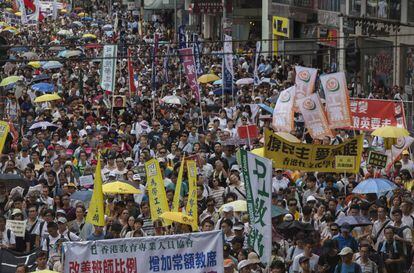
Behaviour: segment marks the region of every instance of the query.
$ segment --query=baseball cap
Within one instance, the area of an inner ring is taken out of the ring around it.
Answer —
[[[349,247],[345,247],[340,251],[339,255],[342,256],[344,256],[349,254],[353,254],[353,250]]]
[[[67,219],[64,217],[59,217],[57,220],[58,223],[67,223]]]
[[[239,231],[244,229],[244,225],[241,223],[236,223],[238,224],[234,225],[233,229],[235,230],[239,230]]]
[[[230,259],[225,259],[224,262],[224,268],[228,268],[234,265],[233,261]]]
[[[401,153],[404,155],[409,155],[409,151],[405,150]]]
[[[18,214],[22,214],[22,211],[21,210],[16,208],[15,210],[14,208],[11,215],[14,216]]]
[[[316,200],[316,198],[312,195],[307,198],[307,202],[317,201]]]
[[[62,209],[58,209],[56,212],[56,214],[60,214],[58,213],[66,215],[66,212]]]
[[[230,170],[231,171],[235,171],[240,172],[240,170],[239,166],[235,164],[235,165],[232,166]]]
[[[140,181],[141,181],[141,178],[139,174],[134,174],[133,176],[133,180]]]
[[[244,268],[250,265],[251,263],[247,260],[244,260],[240,261],[237,268],[239,271]]]

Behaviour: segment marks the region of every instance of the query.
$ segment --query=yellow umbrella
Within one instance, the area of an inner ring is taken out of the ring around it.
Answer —
[[[203,75],[198,78],[198,82],[201,83],[206,83],[213,82],[220,79],[217,75],[213,74],[205,74]]]
[[[21,16],[23,14],[19,11],[14,14],[17,16]]]
[[[0,83],[0,87],[6,86],[10,84],[14,83],[20,80],[20,77],[18,76],[11,76],[4,78]]]
[[[39,68],[41,67],[41,63],[38,61],[32,61],[28,63],[28,66],[30,66],[34,68]]]
[[[62,98],[56,93],[52,93],[54,94],[46,94],[38,97],[33,101],[37,103],[44,102],[52,101],[56,100],[60,100]]]
[[[165,212],[160,215],[160,219],[161,218],[165,220],[168,220],[184,224],[190,225],[194,222],[194,218],[190,216],[186,215],[181,212]]]
[[[5,28],[1,30],[4,31],[9,31],[14,33],[18,33],[20,31],[16,28],[11,26],[7,26],[9,27],[5,27]]]
[[[42,270],[40,271],[36,271],[36,273],[58,273],[60,272],[49,270]]]
[[[79,17],[83,17],[88,16],[88,14],[84,12],[80,12],[78,15]]]
[[[406,129],[398,127],[392,126],[385,126],[377,129],[372,132],[372,135],[381,137],[386,138],[396,138],[409,136],[409,132]]]
[[[223,207],[231,206],[235,212],[243,212],[247,211],[247,202],[244,200],[237,200],[232,202],[224,204],[219,208],[219,212],[220,212],[225,208]]]
[[[60,12],[62,13],[66,13],[69,12],[65,9],[61,9]]]
[[[137,194],[142,193],[141,191],[132,185],[126,182],[120,181],[112,181],[114,182],[109,182],[103,185],[102,188],[103,189],[103,193],[108,194]]]
[[[6,8],[6,11],[11,12],[13,12],[13,9],[11,8]]]
[[[2,21],[0,21],[0,26],[5,27],[9,26],[8,25],[6,22]]]
[[[96,35],[92,34],[85,34],[81,37],[84,38],[88,38],[95,39],[98,37]]]

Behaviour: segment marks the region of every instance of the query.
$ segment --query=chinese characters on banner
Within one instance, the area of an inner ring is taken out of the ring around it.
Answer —
[[[232,90],[233,86],[234,73],[233,68],[233,56],[232,41],[232,37],[228,35],[224,35],[223,51],[224,55],[222,60],[223,64],[222,63],[223,77],[223,89]]]
[[[272,124],[274,128],[279,131],[286,132],[291,132],[294,128],[294,112],[291,110],[294,104],[295,92],[295,87],[293,86],[281,92],[274,109],[273,116]]]
[[[201,75],[204,73],[203,68],[201,61],[201,45],[198,36],[198,34],[194,33],[193,34],[193,47],[194,57],[196,68],[197,75]]]
[[[187,76],[187,81],[190,87],[194,94],[196,100],[198,101],[200,97],[199,90],[199,86],[197,82],[197,76],[194,58],[193,49],[194,48],[182,48],[184,49],[179,49],[179,54],[180,52],[182,62]]]
[[[103,55],[101,76],[101,80],[100,84],[103,90],[113,92],[115,88],[115,77],[116,67],[117,49],[117,45],[105,45],[103,48]]]
[[[4,121],[0,121],[0,154],[3,151],[4,145],[10,130],[10,127],[8,123]]]
[[[168,205],[164,183],[158,161],[155,159],[151,159],[145,163],[146,174],[147,178],[147,187],[148,191],[151,216],[152,221],[159,219],[159,216],[164,212],[169,211],[169,207]],[[169,225],[171,222],[167,220],[163,220],[165,225]]]
[[[134,95],[136,92],[136,90],[134,78],[134,73],[132,57],[131,51],[128,47],[127,51],[128,59],[127,58],[128,76],[128,80],[130,96]]]
[[[357,130],[372,131],[383,126],[394,126],[406,128],[406,124],[405,119],[403,103],[401,102],[381,100],[359,99],[350,99],[350,108],[352,115],[353,120],[351,125],[353,129]]]
[[[256,86],[260,84],[260,79],[258,73],[258,64],[261,51],[261,41],[257,41],[256,44],[255,58],[254,69],[254,86]]]
[[[178,29],[178,33],[179,47],[181,49],[186,48],[187,42],[186,43],[185,29],[185,25],[180,25]]]
[[[237,155],[239,165],[241,166],[242,176],[246,189],[247,199],[247,205],[251,229],[249,235],[248,240],[249,246],[253,248],[259,255],[263,264],[268,264],[271,259],[272,243],[270,239],[272,235],[271,206],[272,182],[272,161],[266,158],[258,156],[245,150],[240,150]]]
[[[307,97],[298,100],[297,103],[302,114],[307,129],[312,138],[317,139],[321,139],[326,136],[333,136],[331,131],[329,128],[328,122],[321,104],[318,94],[315,93]]]
[[[223,241],[221,231],[211,231],[213,232],[193,233],[179,235],[133,238],[79,242],[66,242],[63,247],[64,257],[64,273],[88,273],[92,272],[109,273],[145,273],[160,272],[201,273],[209,272],[214,273],[223,273]]]
[[[321,145],[296,143],[290,142],[266,129],[265,131],[265,157],[273,160],[273,166],[277,168],[306,171],[331,172],[342,172],[335,168],[335,156],[339,155],[350,156],[355,156],[356,160],[355,169],[351,173],[357,173],[359,169],[363,147],[363,135],[359,135],[338,145]]]
[[[188,202],[187,200],[186,211],[187,215],[193,217],[194,221],[192,225],[192,230],[194,231],[198,231],[198,225],[197,221],[198,217],[197,208],[198,205],[197,201],[197,169],[196,162],[193,160],[188,160],[186,161],[187,167],[188,181],[189,187]]]
[[[351,126],[351,118],[349,100],[349,94],[347,89],[346,82],[345,74],[341,72],[324,75],[320,77],[321,83],[323,87],[325,95],[327,116],[329,124],[329,128],[333,129],[347,127]]]
[[[387,158],[389,157],[385,154],[377,152],[371,151],[370,150],[368,157],[368,164],[379,168],[385,168],[387,163]]]
[[[295,95],[296,101],[299,99],[306,97],[312,94],[314,87],[317,74],[317,69],[298,66],[295,66],[295,70],[296,74],[295,81],[296,91]]]

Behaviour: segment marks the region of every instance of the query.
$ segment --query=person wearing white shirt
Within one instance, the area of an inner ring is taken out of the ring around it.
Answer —
[[[273,176],[272,183],[272,192],[279,193],[280,190],[285,189],[287,188],[289,183],[289,179],[283,176],[283,170],[281,169],[277,169],[275,170],[276,174],[274,178]]]
[[[31,159],[29,153],[28,154],[28,149],[25,147],[23,147],[21,151],[21,152],[17,158],[16,163],[16,167],[20,170],[25,170],[28,164],[31,163]]]
[[[312,253],[312,249],[313,243],[311,239],[309,239],[304,241],[304,251],[303,253],[296,256],[293,261],[292,268],[292,272],[295,273],[299,273],[301,272],[299,260],[303,257],[305,257],[309,259],[310,266],[310,270],[314,272],[316,272],[317,267],[319,259],[318,255]]]
[[[58,227],[58,232],[61,238],[63,238],[69,241],[79,241],[81,240],[80,237],[75,234],[71,232],[67,229],[67,219],[64,217],[60,217],[57,219]]]
[[[0,249],[3,248],[14,249],[16,244],[16,240],[15,235],[12,231],[6,228],[6,219],[4,216],[0,215]]]
[[[414,164],[412,160],[410,159],[410,155],[409,151],[405,150],[402,153],[402,159],[400,160],[402,164],[402,168],[400,169],[405,169],[409,171],[411,175],[414,171]]]

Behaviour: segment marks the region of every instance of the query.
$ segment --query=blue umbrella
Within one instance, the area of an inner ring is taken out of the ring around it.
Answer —
[[[269,106],[265,104],[261,103],[259,104],[258,104],[260,108],[261,108],[270,113],[271,114],[273,114],[273,108],[272,108]]]
[[[73,200],[79,200],[85,202],[89,202],[91,199],[93,192],[88,190],[83,190],[81,191],[77,191],[73,193],[70,197]]]
[[[222,79],[220,79],[215,81],[214,80],[213,85],[222,85]]]
[[[13,89],[15,85],[15,83],[12,83],[8,85],[4,87],[3,87],[5,91],[8,91]]]
[[[11,50],[9,51],[18,52],[27,52],[30,50],[26,47],[13,47],[9,49]]]
[[[345,216],[341,217],[335,221],[339,226],[348,225],[352,227],[361,226],[365,226],[374,224],[370,221],[370,220],[363,216]]]
[[[45,93],[49,93],[54,91],[55,87],[53,84],[48,83],[44,82],[40,82],[42,83],[39,83],[32,85],[31,89],[35,91],[37,91]]]
[[[223,94],[223,90],[224,90],[224,94],[228,94],[230,95],[232,94],[232,90],[231,88],[227,88],[221,89],[223,88],[218,88],[214,90],[213,91],[214,95],[221,95]],[[235,88],[233,88],[233,93],[234,95],[237,91],[237,89]]]
[[[50,77],[46,74],[42,74],[35,76],[32,81],[33,82],[39,82],[50,79]]]
[[[392,182],[386,179],[380,178],[372,178],[363,181],[356,186],[353,190],[352,192],[358,194],[364,194],[373,193],[380,194],[385,192],[392,191],[398,187]]]
[[[285,209],[278,206],[272,205],[271,208],[271,217],[274,218],[279,216],[284,215],[289,213],[289,211]]]
[[[61,62],[55,61],[49,61],[43,65],[42,68],[45,69],[58,69],[64,66],[62,65],[64,64],[59,63]]]
[[[84,21],[93,21],[93,18],[89,17],[82,17],[81,20]]]

